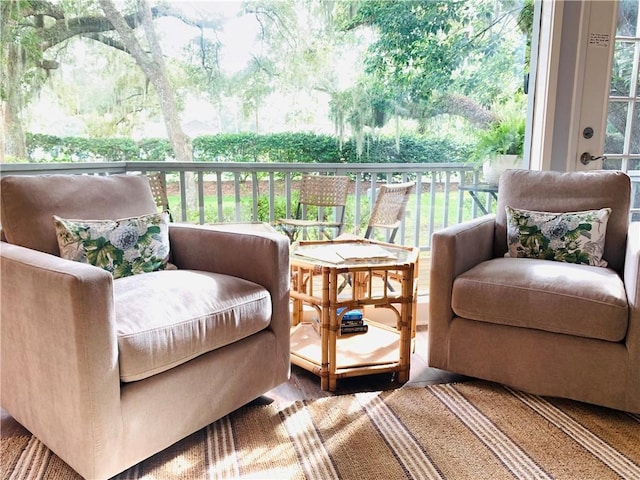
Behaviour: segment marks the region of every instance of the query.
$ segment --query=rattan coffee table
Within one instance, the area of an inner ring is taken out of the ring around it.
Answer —
[[[397,381],[403,383],[409,379],[410,361],[414,343],[417,280],[419,249],[367,240],[301,242],[291,246],[291,297],[293,305],[291,336],[291,362],[320,376],[322,389],[334,391],[339,378],[389,372],[393,372]],[[367,333],[341,334],[345,311],[362,311],[368,328]],[[391,322],[378,322],[367,317],[367,312],[374,308],[383,308],[390,312]],[[316,326],[304,316],[305,306],[317,320]]]

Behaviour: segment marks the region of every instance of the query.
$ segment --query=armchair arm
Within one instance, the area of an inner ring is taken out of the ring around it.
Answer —
[[[122,423],[113,420],[120,418],[120,391],[118,358],[111,275],[102,269],[0,241],[0,267],[2,362],[1,378],[2,406],[54,451],[86,450],[88,445],[106,445],[122,435]],[[96,452],[108,459],[109,452]],[[91,467],[84,466],[84,471],[91,471]]]
[[[445,228],[432,235],[430,282],[429,309],[429,365],[436,367],[446,367],[446,336],[448,335],[449,323],[453,316],[451,305],[453,281],[457,276],[483,261],[492,258],[493,252],[495,214],[485,216]]]
[[[180,268],[193,269],[226,274],[249,280],[265,287],[271,293],[273,313],[270,327],[275,333],[282,351],[281,358],[286,359],[288,370],[290,333],[289,293],[290,283],[289,258],[289,240],[282,234],[257,231],[238,232],[217,230],[206,226],[179,224],[170,224],[170,242],[173,262]]]
[[[625,341],[627,350],[629,355],[629,368],[627,384],[628,385],[627,392],[629,399],[636,399],[640,398],[640,223],[632,222],[628,231],[627,243],[625,257],[625,264],[623,276],[629,307],[629,323]]]

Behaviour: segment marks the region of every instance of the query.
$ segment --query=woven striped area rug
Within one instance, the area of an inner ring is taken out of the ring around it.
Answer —
[[[178,479],[213,479],[244,478],[267,479],[441,479],[640,479],[640,416],[563,400],[541,398],[486,382],[469,382],[329,397],[309,402],[298,402],[279,408],[274,405],[244,407],[115,478]],[[75,473],[32,436],[2,439],[2,478],[76,479]]]

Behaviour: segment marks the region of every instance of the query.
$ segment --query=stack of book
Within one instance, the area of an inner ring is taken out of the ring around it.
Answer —
[[[368,330],[368,326],[365,322],[363,318],[363,314],[361,310],[350,310],[346,311],[342,317],[341,326],[341,334],[362,333],[366,333]],[[342,307],[337,310],[337,314],[340,315],[347,307]]]
[[[364,320],[362,310],[352,310],[346,311],[342,317],[340,333],[342,335],[360,333],[366,333],[368,330],[368,326]],[[314,317],[312,321],[313,327],[319,334],[321,329],[320,320],[316,317]],[[343,307],[336,310],[339,317],[346,308]]]

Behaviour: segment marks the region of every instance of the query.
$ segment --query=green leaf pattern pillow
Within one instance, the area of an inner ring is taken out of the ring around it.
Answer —
[[[534,258],[605,267],[608,263],[602,259],[604,249],[607,223],[611,212],[610,208],[578,212],[556,213],[532,211],[517,209],[506,206],[508,257]]]
[[[61,258],[77,261],[100,267],[112,273],[114,278],[117,278],[165,269],[169,257],[168,212],[164,212],[117,220],[76,220],[66,219],[53,215]]]

